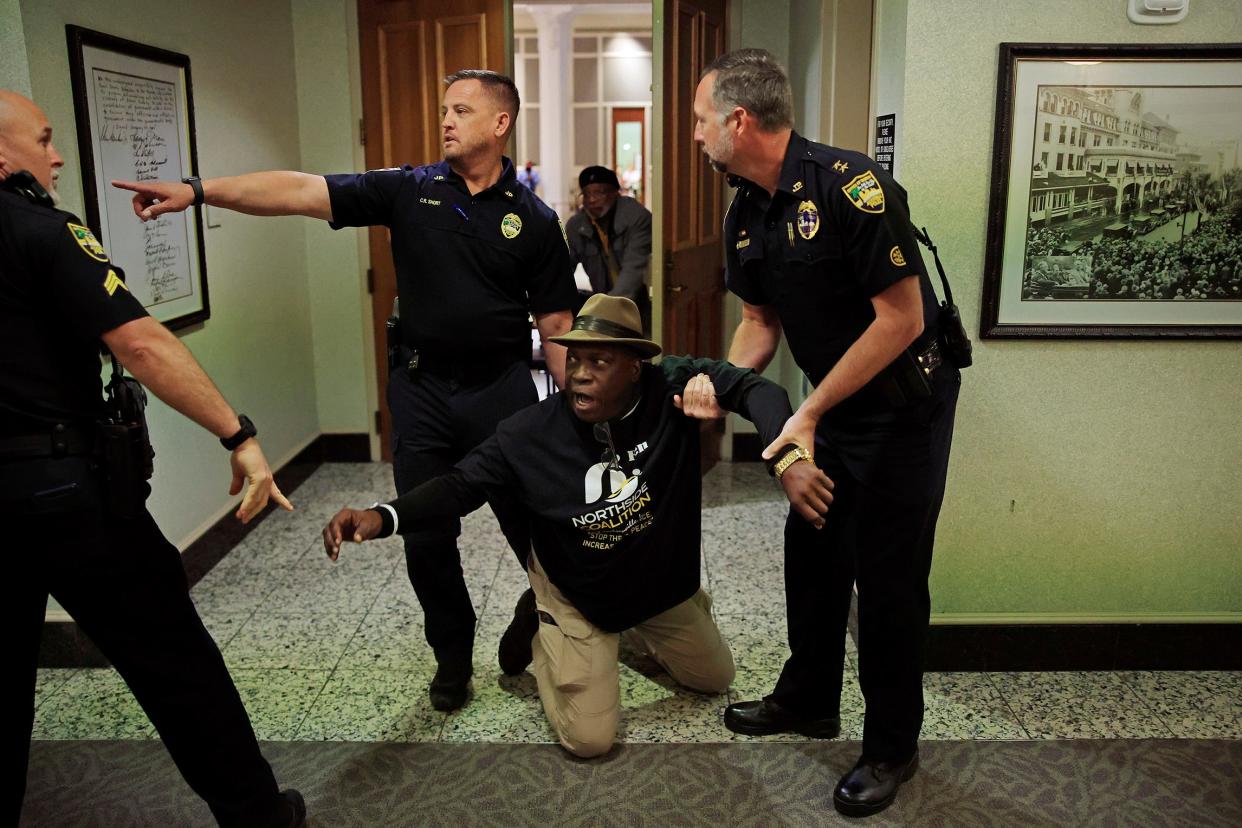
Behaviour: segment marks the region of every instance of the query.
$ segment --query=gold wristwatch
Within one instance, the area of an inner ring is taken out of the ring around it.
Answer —
[[[796,445],[795,447],[782,456],[773,467],[773,474],[779,480],[784,472],[797,461],[804,460],[809,462],[814,461],[811,452],[804,448]]]

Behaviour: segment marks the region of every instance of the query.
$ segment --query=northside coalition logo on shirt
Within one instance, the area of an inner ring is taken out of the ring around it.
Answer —
[[[594,464],[587,469],[584,478],[584,502],[593,509],[572,518],[572,525],[587,534],[582,543],[585,548],[605,550],[610,549],[629,535],[637,534],[652,525],[653,516],[649,508],[652,498],[648,484],[641,480],[641,470],[636,467],[628,477],[614,460]],[[639,451],[634,451],[626,453],[632,458]]]

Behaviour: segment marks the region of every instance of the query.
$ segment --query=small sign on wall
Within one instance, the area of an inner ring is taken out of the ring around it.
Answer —
[[[891,174],[894,166],[896,146],[895,139],[895,114],[876,116],[875,145],[873,156],[878,165]]]

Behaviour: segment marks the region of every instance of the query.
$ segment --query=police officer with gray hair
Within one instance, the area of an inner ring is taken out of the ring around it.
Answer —
[[[791,515],[785,529],[785,568],[790,656],[772,693],[763,700],[735,703],[726,710],[725,725],[741,734],[765,734],[788,731],[829,739],[839,733],[845,632],[854,584],[859,588],[859,680],[866,703],[861,759],[836,785],[833,803],[842,814],[861,817],[885,809],[918,767],[918,737],[923,717],[922,668],[930,605],[928,582],[935,527],[943,495],[960,376],[961,354],[942,345],[947,327],[917,247],[903,189],[867,156],[809,141],[794,132],[791,86],[783,69],[766,50],[742,49],[717,58],[704,72],[694,102],[696,137],[716,169],[729,174],[737,192],[725,222],[726,286],[743,300],[743,316],[729,351],[729,362],[761,370],[773,357],[784,333],[797,363],[815,388],[763,454],[778,465],[813,461],[835,482],[834,501],[821,530]]]
[[[188,784],[205,800],[221,826],[291,826],[305,823],[305,805],[297,790],[279,791],[222,657],[192,604],[179,552],[164,537],[145,507],[152,456],[142,417],[143,389],[115,371],[107,403],[102,394],[99,353],[102,342],[152,393],[220,438],[231,455],[233,495],[250,484],[236,516],[246,523],[272,501],[293,509],[276,485],[249,420],[235,413],[188,350],[130,294],[122,271],[79,219],[55,208],[55,183],[63,162],[53,146],[47,117],[33,102],[13,92],[0,89],[0,516],[6,525],[6,566],[0,623],[12,641],[12,674],[21,702],[7,705],[2,717],[4,782],[0,786],[0,822],[16,824],[22,807],[34,710],[37,656],[48,594],[54,596],[117,669],[151,720]]]

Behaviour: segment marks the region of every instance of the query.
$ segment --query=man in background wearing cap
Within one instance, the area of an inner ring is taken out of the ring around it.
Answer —
[[[637,199],[620,195],[620,184],[614,171],[603,166],[588,166],[578,176],[584,207],[565,224],[572,257],[583,266],[589,280],[591,293],[603,293],[631,298],[639,308],[645,334],[650,334],[650,303],[646,284],[652,248],[652,214]]]
[[[752,419],[765,439],[775,439],[791,411],[785,390],[752,372],[715,360],[667,357],[657,367],[645,362],[661,349],[641,334],[637,307],[627,298],[596,295],[587,300],[570,332],[554,339],[567,347],[567,391],[513,415],[450,472],[383,506],[339,512],[324,530],[325,549],[336,560],[343,540],[360,541],[401,532],[409,523],[434,515],[466,515],[496,492],[507,492],[530,512],[533,542],[528,568],[530,584],[501,643],[501,667],[514,676],[532,662],[544,708],[565,749],[587,758],[608,752],[615,738],[620,707],[617,655],[620,633],[627,630],[680,684],[707,693],[725,693],[735,673],[732,656],[710,615],[710,597],[699,587],[701,490],[699,425],[693,417],[714,412],[713,385],[720,405]],[[832,500],[830,480],[811,462],[797,462],[775,471],[795,511],[819,526]]]

